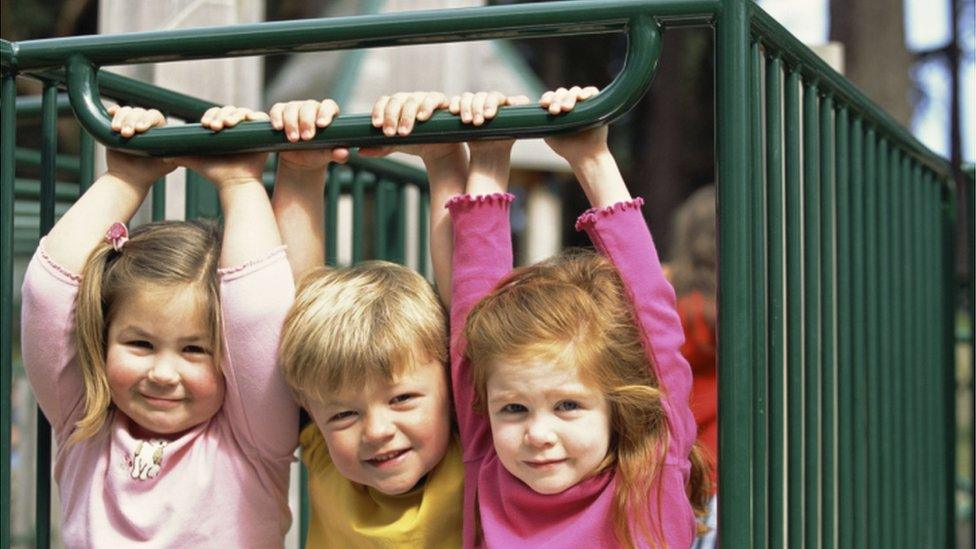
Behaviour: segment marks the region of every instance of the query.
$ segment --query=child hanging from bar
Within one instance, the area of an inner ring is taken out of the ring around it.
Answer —
[[[449,202],[454,231],[453,296],[451,315],[452,381],[465,465],[465,547],[690,547],[696,535],[696,511],[704,512],[708,497],[706,468],[695,447],[695,423],[688,404],[692,373],[679,351],[683,339],[672,288],[664,278],[649,231],[639,211],[643,200],[631,197],[606,144],[606,126],[571,135],[546,138],[553,150],[569,162],[592,206],[577,222],[577,229],[586,230],[600,253],[573,251],[513,272],[508,210],[513,196],[507,193],[509,145],[496,142],[472,143],[467,194]],[[554,116],[573,110],[576,103],[596,95],[596,88],[575,88],[546,93],[539,103]]]
[[[23,286],[22,331],[24,364],[41,409],[53,427],[58,446],[54,474],[59,486],[63,540],[67,547],[127,547],[142,543],[157,547],[280,547],[291,522],[287,502],[289,467],[297,440],[298,409],[276,365],[275,351],[282,323],[295,294],[292,277],[261,176],[266,154],[164,159],[107,151],[107,169],[42,240],[28,268]],[[216,185],[224,215],[224,231],[207,221],[165,221],[146,224],[129,231],[126,226],[155,182],[181,164],[195,170]],[[113,129],[128,137],[166,123],[159,111],[125,107],[111,109]]]
[[[451,416],[446,315],[436,292],[421,275],[403,266],[383,261],[368,261],[344,268],[324,267],[324,189],[328,162],[348,159],[347,149],[282,152],[279,157],[273,205],[297,280],[301,281],[295,304],[286,321],[279,355],[286,379],[314,421],[301,430],[301,457],[308,469],[312,515],[306,542],[309,547],[458,547],[461,543],[463,463]],[[463,144],[430,144],[361,150],[361,155],[382,156],[397,150],[422,157],[429,175],[431,198],[431,251],[436,285],[445,304],[450,296],[450,224],[442,204],[462,191],[467,173],[467,152]],[[409,134],[416,123],[427,120],[436,110],[450,107],[445,95],[438,93],[398,93],[375,102],[371,122],[388,136]],[[317,129],[327,127],[339,110],[333,101],[308,101],[275,104],[270,111],[272,125],[293,142],[313,139]],[[526,103],[527,97],[508,98],[495,93],[489,119],[502,105]],[[237,117],[228,121],[211,121],[211,126],[231,126],[243,118]],[[452,110],[459,115],[459,99]]]

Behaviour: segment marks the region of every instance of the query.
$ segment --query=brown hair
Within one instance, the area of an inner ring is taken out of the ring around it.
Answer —
[[[120,298],[149,287],[168,287],[189,284],[198,286],[206,297],[215,366],[219,368],[220,330],[220,313],[217,271],[221,242],[220,228],[214,223],[207,221],[163,221],[143,225],[131,231],[129,239],[118,252],[108,243],[102,242],[92,251],[83,269],[75,314],[78,358],[81,367],[85,392],[85,410],[70,440],[76,443],[92,436],[102,428],[111,405],[111,397],[105,366],[108,329]]]
[[[324,399],[330,392],[363,385],[375,379],[390,380],[422,358],[439,361],[443,365],[447,360],[447,337],[445,312],[430,284],[417,273],[403,266],[383,261],[368,261],[346,268],[322,268],[309,273],[298,288],[295,302],[284,323],[279,352],[284,377],[303,404]]]
[[[609,403],[611,437],[608,453],[599,470],[615,465],[618,478],[613,503],[614,528],[619,543],[633,547],[635,535],[663,542],[659,522],[652,522],[646,512],[647,504],[664,460],[668,443],[668,427],[654,370],[650,367],[623,283],[614,266],[601,255],[585,250],[571,250],[541,263],[514,271],[488,296],[473,309],[465,326],[466,356],[472,363],[477,409],[484,413],[487,399],[487,382],[493,364],[500,360],[540,358],[576,368],[584,382],[599,389]],[[691,480],[687,488],[695,511],[705,514],[709,495],[706,470],[698,455],[693,455]]]

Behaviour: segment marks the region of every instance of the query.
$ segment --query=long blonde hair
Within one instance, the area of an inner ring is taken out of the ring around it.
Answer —
[[[79,442],[92,436],[103,427],[112,403],[106,370],[106,358],[108,329],[120,299],[149,287],[167,287],[189,284],[198,286],[207,298],[208,321],[214,352],[214,363],[219,369],[220,343],[220,313],[217,271],[221,242],[220,229],[215,223],[206,221],[164,221],[143,225],[131,231],[129,239],[119,252],[103,241],[91,253],[84,267],[75,312],[76,331],[75,335],[85,394],[85,413],[76,424],[70,442]]]
[[[571,250],[536,265],[516,270],[503,280],[496,289],[472,310],[465,325],[466,356],[472,363],[477,410],[485,411],[488,378],[493,364],[504,358],[509,360],[569,358],[565,366],[577,368],[583,382],[599,389],[609,403],[611,436],[608,453],[599,470],[614,466],[617,477],[613,505],[614,532],[623,546],[633,546],[635,537],[655,540],[663,545],[660,521],[647,516],[646,510],[669,444],[668,427],[654,370],[650,367],[624,286],[614,266],[601,255],[585,250]],[[708,501],[707,476],[699,456],[692,456],[693,471],[687,488],[696,512],[704,512]]]

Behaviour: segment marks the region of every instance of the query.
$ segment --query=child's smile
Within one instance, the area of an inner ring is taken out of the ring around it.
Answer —
[[[525,363],[495,363],[487,383],[488,407],[495,449],[502,464],[507,470],[537,492],[547,494],[562,492],[595,473],[607,454],[610,439],[608,403],[601,393],[583,383],[575,368],[540,361]]]

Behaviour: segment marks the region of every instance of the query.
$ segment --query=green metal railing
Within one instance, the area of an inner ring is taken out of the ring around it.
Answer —
[[[472,40],[582,34],[623,33],[628,37],[626,66],[598,98],[557,119],[533,107],[507,109],[479,129],[439,113],[402,142],[458,141],[499,137],[535,137],[607,123],[628,110],[644,93],[656,68],[662,28],[709,25],[716,30],[716,137],[719,225],[720,537],[728,547],[948,547],[954,542],[952,354],[954,192],[948,166],[754,4],[745,0],[589,0],[299,21],[0,44],[3,87],[0,208],[3,212],[1,393],[4,397],[0,455],[9,455],[13,231],[14,159],[35,159],[42,175],[40,185],[18,185],[21,195],[41,198],[40,229],[50,225],[53,203],[74,190],[56,185],[55,174],[70,172],[76,161],[58,158],[49,142],[39,154],[14,147],[14,74],[47,81],[43,103],[23,99],[22,109],[49,113],[65,103],[53,90],[63,85],[80,123],[100,142],[142,154],[271,150],[334,145],[364,146],[390,143],[363,115],[340,116],[311,143],[288,144],[264,122],[245,123],[215,135],[195,126],[158,128],[127,140],[111,133],[98,94],[157,107],[173,116],[194,120],[210,103],[158,89],[99,70],[104,65]],[[328,190],[328,219],[335,220],[339,193],[352,198],[352,260],[375,256],[402,259],[404,247],[403,177],[362,159],[351,168],[335,168]],[[9,488],[4,488],[1,542],[9,542]],[[335,227],[330,227],[326,254],[335,262]],[[9,462],[0,471],[3,487],[10,487]],[[153,201],[161,204],[161,185]],[[83,154],[76,162],[91,166]]]

